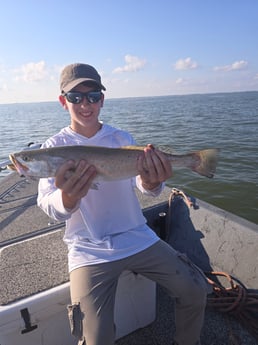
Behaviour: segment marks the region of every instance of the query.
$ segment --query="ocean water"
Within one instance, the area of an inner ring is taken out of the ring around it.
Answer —
[[[258,224],[258,92],[242,92],[240,93],[227,93],[175,96],[110,99],[106,100],[100,116],[101,120],[105,122],[131,132],[140,145],[151,143],[157,146],[162,145],[171,146],[175,152],[184,153],[189,151],[215,147],[220,149],[220,156],[216,175],[212,180],[183,169],[175,170],[172,178],[167,181],[168,186],[181,188],[187,193],[233,213]],[[0,117],[1,121],[0,134],[1,138],[0,155],[0,162],[6,159],[11,152],[18,151],[23,148],[30,142],[41,143],[65,126],[69,124],[69,114],[61,108],[58,102],[46,102],[42,103],[0,105]],[[0,182],[8,172],[3,170],[0,174]]]

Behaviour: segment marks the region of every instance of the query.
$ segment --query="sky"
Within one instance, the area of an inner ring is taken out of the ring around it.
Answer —
[[[42,1],[30,0],[1,1],[0,22],[0,104],[27,102],[56,101],[59,95],[59,76],[61,71],[68,63],[81,62],[93,65],[102,76],[102,82],[106,88],[105,97],[110,98],[174,95],[202,93],[233,92],[258,90],[258,0],[96,0],[46,0]]]

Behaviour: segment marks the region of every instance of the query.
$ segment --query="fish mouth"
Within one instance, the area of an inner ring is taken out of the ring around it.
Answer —
[[[25,176],[26,174],[26,172],[30,169],[27,166],[20,162],[19,161],[13,154],[10,154],[9,157],[15,169],[19,174],[21,176]]]

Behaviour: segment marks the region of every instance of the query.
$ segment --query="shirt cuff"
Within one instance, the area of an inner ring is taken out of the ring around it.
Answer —
[[[140,175],[136,176],[136,183],[137,187],[143,194],[156,197],[156,196],[160,195],[160,194],[164,188],[165,187],[165,183],[164,182],[160,183],[157,187],[151,190],[144,189],[144,187],[142,185]]]
[[[53,205],[55,205],[55,209],[56,213],[57,213],[63,216],[67,216],[74,212],[79,208],[80,202],[79,200],[78,202],[74,208],[70,209],[65,208],[63,204],[62,197],[62,191],[59,189],[58,189],[52,194],[53,200]]]

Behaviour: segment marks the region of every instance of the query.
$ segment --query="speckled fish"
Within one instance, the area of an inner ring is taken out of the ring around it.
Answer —
[[[138,175],[137,166],[137,160],[139,156],[143,151],[145,147],[137,146],[127,146],[119,148],[112,148],[92,146],[61,146],[55,147],[25,151],[14,153],[9,156],[14,168],[20,175],[41,178],[54,177],[59,167],[67,160],[73,160],[77,163],[81,160],[85,160],[90,164],[95,166],[98,174],[96,178],[97,181],[109,181],[126,179]],[[173,167],[183,167],[191,169],[201,175],[211,178],[214,174],[216,169],[218,154],[218,149],[207,149],[182,155],[178,155],[162,151],[169,159]]]

